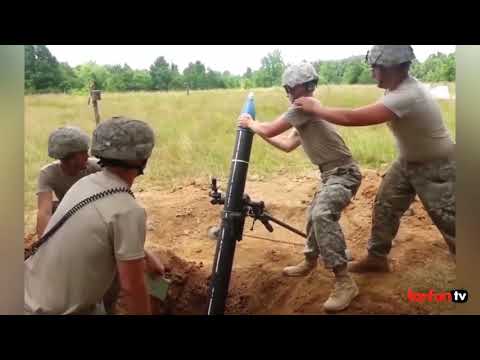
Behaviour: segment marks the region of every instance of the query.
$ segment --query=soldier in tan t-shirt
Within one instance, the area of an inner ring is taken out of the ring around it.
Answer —
[[[146,230],[146,212],[136,201],[130,189],[136,177],[142,174],[154,146],[154,132],[145,122],[124,118],[113,118],[100,123],[93,134],[92,154],[100,159],[103,170],[87,176],[76,182],[66,194],[47,225],[46,231],[47,235],[70,210],[87,198],[93,198],[63,223],[34,254],[25,261],[25,273],[24,277],[25,289],[25,314],[105,314],[102,299],[112,285],[117,273],[128,314],[151,314],[150,300],[145,283],[145,270],[160,274],[165,270],[160,261],[144,249]]]
[[[387,257],[399,227],[401,217],[417,194],[432,220],[441,233],[451,253],[455,255],[455,168],[454,151],[455,145],[444,123],[439,106],[425,87],[408,74],[411,62],[415,57],[410,45],[375,45],[366,57],[379,87],[386,90],[381,100],[374,104],[352,110],[323,107],[317,100],[307,97],[295,100],[295,104],[310,114],[319,116],[332,123],[347,126],[362,126],[386,123],[396,139],[399,155],[384,177],[377,195],[373,212],[372,231],[368,244],[368,256],[356,263],[350,264],[350,270],[356,272],[379,271],[389,271]]]
[[[333,125],[299,109],[292,107],[275,121],[267,123],[255,121],[247,114],[242,114],[239,119],[239,125],[251,129],[272,145],[284,151],[289,152],[301,145],[312,163],[320,168],[322,180],[321,190],[316,193],[308,211],[307,226],[307,239],[304,253],[305,258],[299,265],[286,267],[283,272],[285,276],[307,276],[316,266],[319,255],[326,268],[332,270],[335,275],[334,289],[324,304],[324,310],[334,312],[347,308],[360,291],[347,270],[347,257],[345,240],[339,221],[342,212],[357,192],[362,177],[359,169],[345,143]],[[318,80],[318,75],[311,64],[305,62],[287,68],[283,75],[283,84],[291,102],[302,96],[312,96]],[[287,137],[280,135],[293,126],[294,130]]]
[[[38,205],[37,220],[37,224],[36,228],[38,237],[41,237],[52,214],[66,193],[74,183],[85,176],[101,170],[95,158],[88,158],[90,139],[87,133],[76,127],[68,126],[57,129],[50,134],[48,142],[48,152],[49,156],[58,160],[41,168],[38,178],[37,187]],[[57,200],[54,200],[54,195]]]

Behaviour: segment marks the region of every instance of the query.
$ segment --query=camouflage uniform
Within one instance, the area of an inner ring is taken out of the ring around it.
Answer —
[[[129,160],[146,159],[150,157],[154,144],[154,134],[150,127],[146,126],[143,122],[122,117],[113,117],[113,118],[100,124],[95,131],[93,135],[92,148],[92,154],[100,158],[106,158],[124,161]],[[114,306],[119,297],[121,288],[118,273],[117,273],[111,285],[103,299],[103,304],[108,315],[114,313]],[[113,147],[112,140],[116,141]]]
[[[106,168],[101,171],[83,178],[74,184],[71,191],[66,194],[46,228],[47,233],[69,211],[81,201],[96,194],[98,198],[84,207],[62,225],[36,253],[25,261],[24,292],[25,314],[97,314],[104,313],[104,304],[108,311],[116,299],[119,289],[117,270],[117,261],[130,261],[144,258],[146,212],[129,193],[119,192],[103,197],[97,194],[107,194],[114,189],[126,189],[131,186],[124,180],[109,170],[108,161],[116,161],[115,166],[130,166],[123,162],[129,160],[146,161],[151,155],[155,142],[155,136],[149,125],[141,121],[124,118],[113,118],[99,124],[93,133],[92,154],[105,161]]]
[[[345,238],[339,223],[341,213],[355,195],[361,183],[362,176],[357,165],[353,164],[352,165],[342,166],[322,173],[322,187],[316,194],[308,210],[307,223],[307,239],[304,253],[307,258],[312,259],[316,258],[320,255],[326,268],[332,269],[337,267],[341,267],[347,264],[346,249]]]
[[[369,253],[378,256],[386,256],[391,250],[392,242],[398,231],[401,216],[407,210],[417,194],[429,215],[442,234],[451,252],[455,254],[455,186],[456,174],[455,161],[450,159],[443,159],[424,163],[415,164],[400,160],[394,162],[383,179],[375,200],[372,223],[372,234],[368,244]]]
[[[351,152],[346,145],[334,126],[324,121],[319,121],[310,114],[291,107],[284,115],[284,119],[294,127],[301,139],[303,148],[313,164],[320,167],[322,174],[322,187],[316,194],[309,208],[307,216],[307,238],[304,253],[307,260],[316,259],[320,255],[326,268],[332,269],[345,267],[347,260],[345,239],[339,223],[341,213],[355,194],[361,182],[361,173],[354,161]],[[282,76],[282,86],[293,88],[300,84],[306,84],[318,79],[318,75],[312,65],[306,62],[289,66]]]
[[[429,96],[422,92],[416,80],[408,78],[402,88],[398,87],[402,97],[399,101],[386,101],[387,92],[382,101],[400,118],[388,124],[394,133],[400,150],[400,155],[387,172],[382,182],[375,200],[372,223],[372,233],[368,243],[369,254],[384,258],[391,250],[392,242],[398,231],[401,216],[409,207],[417,194],[432,220],[442,234],[451,253],[455,254],[455,186],[456,176],[453,155],[454,146],[444,125],[438,105]],[[375,45],[366,57],[370,65],[390,66],[411,61],[415,58],[411,46],[399,45]],[[415,115],[410,114],[414,106],[423,106],[420,112],[417,108]],[[414,105],[396,105],[409,102]]]

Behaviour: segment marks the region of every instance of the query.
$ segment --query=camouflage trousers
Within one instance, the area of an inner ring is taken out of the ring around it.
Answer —
[[[345,239],[339,221],[342,211],[350,202],[352,198],[356,193],[361,183],[362,177],[361,173],[357,165],[352,164],[347,166],[338,167],[329,171],[322,173],[322,187],[316,194],[308,210],[307,221],[307,238],[304,253],[307,258],[316,258],[320,255],[326,268],[330,269],[346,266],[347,263]]]
[[[372,232],[368,244],[369,253],[379,256],[386,256],[391,250],[392,242],[398,231],[401,217],[414,200],[417,194],[433,222],[442,234],[448,246],[451,253],[455,254],[455,189],[456,172],[455,161],[450,159],[443,159],[421,164],[408,163],[401,160],[395,161],[387,172],[381,184],[375,200],[372,223]]]

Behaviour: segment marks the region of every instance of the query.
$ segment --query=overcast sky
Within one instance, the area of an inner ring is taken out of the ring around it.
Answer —
[[[148,69],[157,57],[164,56],[167,61],[175,63],[181,72],[191,62],[199,60],[206,66],[216,71],[229,71],[233,74],[243,74],[249,66],[254,70],[260,67],[262,58],[275,49],[279,49],[286,63],[293,63],[305,60],[309,61],[322,60],[333,60],[346,58],[355,55],[365,55],[372,45],[48,45],[49,51],[61,62],[68,62],[72,67],[92,60],[101,65],[127,64],[133,69]],[[455,52],[455,45],[413,45],[414,51],[419,61],[423,61],[432,53],[441,52],[447,54]]]

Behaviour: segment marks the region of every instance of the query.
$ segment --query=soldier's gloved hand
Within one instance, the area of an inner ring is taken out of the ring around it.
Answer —
[[[146,267],[146,271],[151,274],[158,275],[163,275],[165,272],[165,267],[159,258],[149,250],[145,250],[146,257],[145,258]]]

